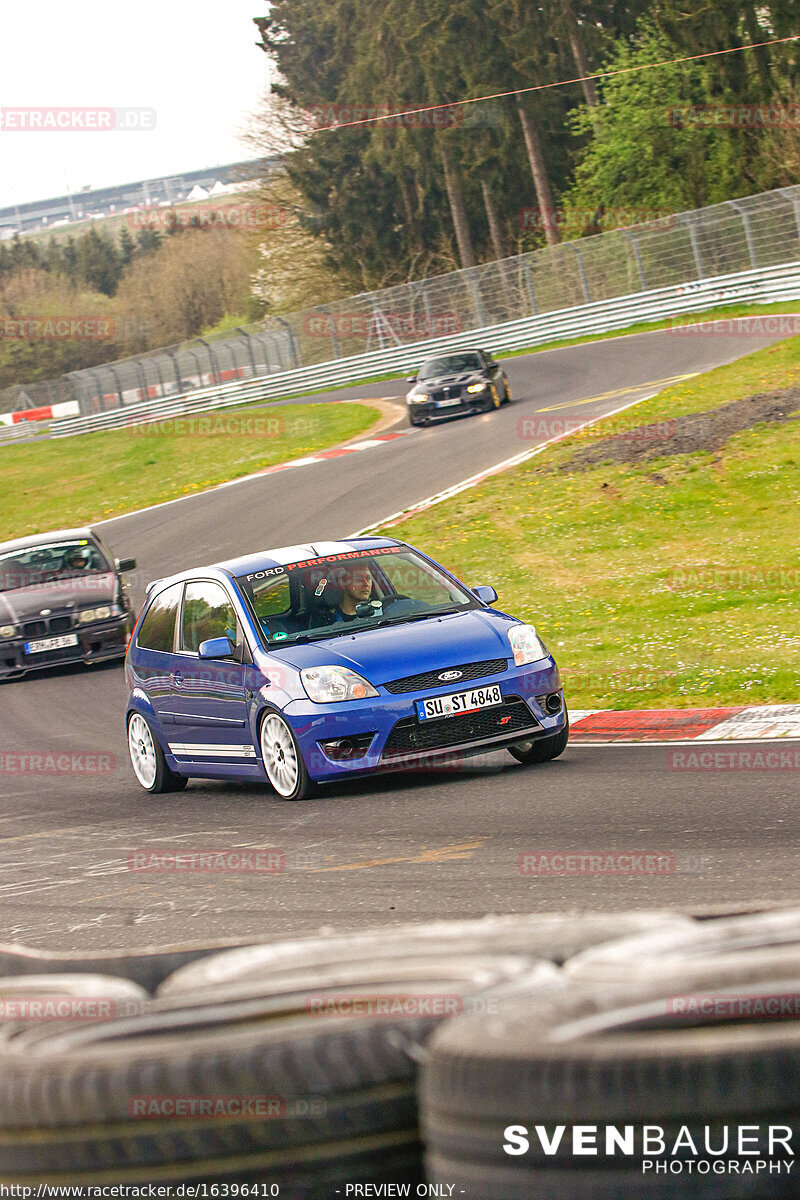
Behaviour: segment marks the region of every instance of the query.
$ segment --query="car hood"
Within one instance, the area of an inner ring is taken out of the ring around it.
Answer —
[[[355,633],[271,651],[271,655],[299,669],[327,665],[344,666],[361,674],[375,685],[432,670],[443,670],[471,662],[512,657],[506,631],[515,622],[512,618],[487,610],[472,610],[467,612]]]
[[[0,623],[15,623],[39,617],[43,609],[49,609],[54,613],[68,609],[88,608],[97,605],[109,605],[115,602],[117,595],[117,578],[110,572],[90,575],[76,579],[48,582],[28,588],[0,593]]]
[[[454,375],[448,375],[430,378],[417,382],[412,390],[428,391],[445,386],[464,386],[474,382],[486,382],[486,373],[474,370]]]

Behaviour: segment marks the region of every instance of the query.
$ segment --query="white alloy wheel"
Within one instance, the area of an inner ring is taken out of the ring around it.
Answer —
[[[261,729],[261,746],[262,758],[267,777],[277,793],[284,798],[291,797],[297,789],[300,771],[297,752],[292,734],[283,719],[276,714],[269,714],[263,721]]]
[[[143,717],[135,713],[131,718],[128,728],[128,745],[131,762],[138,781],[147,790],[152,789],[156,779],[157,769],[156,749],[151,731],[148,724]]]

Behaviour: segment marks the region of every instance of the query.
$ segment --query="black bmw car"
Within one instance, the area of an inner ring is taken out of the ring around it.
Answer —
[[[92,663],[124,656],[135,615],[122,572],[135,569],[136,559],[115,560],[94,530],[85,528],[40,534],[0,544],[0,679],[14,678],[33,670],[73,662]]]
[[[423,425],[454,416],[489,411],[511,401],[511,395],[508,378],[502,367],[486,352],[479,350],[466,350],[429,359],[409,381],[414,384],[406,399],[410,424],[414,426]]]

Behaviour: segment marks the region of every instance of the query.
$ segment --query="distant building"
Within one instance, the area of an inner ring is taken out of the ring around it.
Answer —
[[[188,172],[181,175],[148,180],[95,190],[85,189],[72,195],[0,208],[0,240],[5,240],[17,232],[26,233],[64,226],[80,220],[96,219],[145,205],[168,204],[187,200],[194,189],[210,192],[217,182],[227,185],[257,180],[269,174],[276,159],[259,159]]]

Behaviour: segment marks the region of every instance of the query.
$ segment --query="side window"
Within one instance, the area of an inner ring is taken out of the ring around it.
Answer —
[[[140,648],[172,653],[173,648],[176,617],[183,585],[179,583],[169,587],[155,597],[149,607],[144,619],[137,638],[137,644]]]
[[[237,620],[235,611],[225,590],[218,583],[203,581],[187,583],[184,599],[180,645],[182,650],[197,653],[201,643],[208,640],[227,636],[233,644],[237,644]]]

